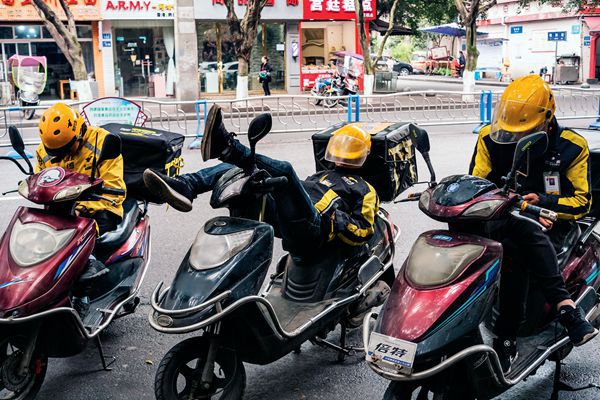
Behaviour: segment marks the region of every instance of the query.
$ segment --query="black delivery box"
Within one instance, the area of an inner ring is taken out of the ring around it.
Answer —
[[[145,169],[150,168],[154,170],[171,176],[178,175],[183,163],[181,154],[185,137],[180,134],[151,128],[113,123],[101,126],[111,133],[120,136],[122,143],[122,154],[124,161],[124,177],[127,188],[128,196],[144,199],[155,202],[159,202],[158,198],[147,191],[143,182],[143,173]]]
[[[371,151],[359,173],[366,180],[375,188],[381,201],[389,202],[393,200],[405,190],[417,182],[418,178],[416,163],[415,150],[411,140],[408,125],[404,123],[369,123],[357,122],[356,124],[372,135]],[[334,165],[324,159],[328,142],[333,133],[348,123],[342,122],[316,133],[312,137],[314,153],[317,171],[332,169]]]

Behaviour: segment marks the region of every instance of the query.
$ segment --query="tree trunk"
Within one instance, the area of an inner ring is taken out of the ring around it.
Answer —
[[[248,62],[245,58],[241,57],[238,57],[238,76],[247,76],[249,71],[248,66]]]
[[[88,79],[88,72],[85,63],[81,46],[77,40],[74,40],[72,45],[69,50],[70,54],[71,62],[70,62],[73,72],[75,81],[80,81]]]
[[[373,65],[370,56],[370,48],[367,37],[367,32],[365,22],[363,2],[362,0],[355,0],[355,6],[357,18],[357,28],[359,32],[359,38],[364,60],[364,69],[365,75],[373,75]]]
[[[466,50],[467,54],[466,63],[466,70],[473,71],[477,68],[477,64],[479,53],[476,42],[476,21],[474,17],[470,23],[466,25]]]

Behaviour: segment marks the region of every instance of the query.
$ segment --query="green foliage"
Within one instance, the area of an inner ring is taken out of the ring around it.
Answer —
[[[394,23],[413,29],[416,33],[418,27],[422,25],[423,21],[427,21],[432,24],[436,24],[443,23],[455,20],[457,16],[457,11],[453,0],[400,0],[398,6]],[[392,0],[381,0],[377,2],[377,8],[378,16],[388,16],[393,2]]]
[[[413,52],[416,49],[411,41],[402,41],[392,44],[391,42],[389,47],[391,51],[391,55],[396,61],[410,62]]]

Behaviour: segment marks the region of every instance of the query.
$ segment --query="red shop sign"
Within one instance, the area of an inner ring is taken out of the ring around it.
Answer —
[[[347,20],[356,19],[355,3],[354,0],[303,0],[303,11],[305,20]],[[376,15],[376,0],[363,0],[363,5],[365,17],[368,20],[375,19]]]

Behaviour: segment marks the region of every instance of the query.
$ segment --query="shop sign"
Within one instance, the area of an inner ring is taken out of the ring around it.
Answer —
[[[304,20],[349,20],[356,19],[356,13],[354,0],[303,0],[304,16]],[[375,19],[376,15],[376,0],[363,0],[363,6],[365,18],[367,20]]]
[[[591,44],[591,37],[589,36],[584,36],[583,39],[583,46],[585,46],[589,47]]]
[[[106,41],[102,41],[102,47],[111,47],[111,41],[109,40],[104,40]]]
[[[174,0],[102,0],[102,17],[105,19],[117,20],[122,19],[141,20],[156,19],[174,19]]]
[[[571,26],[571,33],[574,34],[580,34],[580,25],[576,24]]]
[[[266,0],[266,4],[261,13],[261,21],[272,20],[302,20],[302,0]],[[226,21],[227,9],[225,5],[225,0],[194,0],[195,4],[194,11],[195,15],[195,19],[202,20],[209,20]],[[240,19],[245,13],[248,0],[234,0],[234,7],[236,13]]]
[[[511,26],[510,33],[513,34],[522,34],[523,32],[523,26]]]
[[[41,21],[39,15],[31,4],[31,0],[1,0],[0,5],[0,20],[26,21]],[[101,19],[99,7],[96,0],[67,0],[70,9],[74,16],[75,20],[80,21],[93,21]],[[66,17],[62,9],[58,0],[44,0],[49,7],[56,12],[60,19],[66,20]]]

